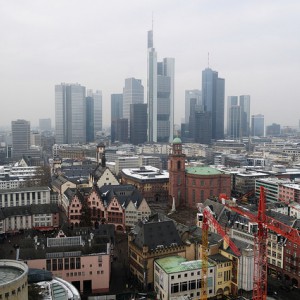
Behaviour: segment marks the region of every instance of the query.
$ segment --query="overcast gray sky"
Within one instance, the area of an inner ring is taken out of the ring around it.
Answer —
[[[277,122],[283,125],[296,126],[300,118],[299,103],[300,67],[300,0],[269,1],[259,0],[208,0],[204,1],[180,0],[112,0],[108,1],[92,0],[0,0],[0,126],[7,125],[14,119],[23,118],[31,121],[32,125],[37,125],[39,118],[51,117],[54,125],[54,85],[62,82],[73,83],[77,82],[89,88],[102,90],[103,96],[104,125],[110,125],[110,94],[122,92],[125,77],[135,77],[141,79],[145,88],[145,100],[146,102],[147,38],[147,31],[151,29],[152,11],[154,15],[154,45],[158,53],[159,60],[165,57],[175,57],[175,120],[178,124],[184,116],[184,90],[189,89],[201,89],[201,72],[207,65],[207,53],[210,52],[210,67],[219,72],[219,77],[225,78],[225,96],[247,94],[251,95],[251,114],[263,113],[267,124]]]

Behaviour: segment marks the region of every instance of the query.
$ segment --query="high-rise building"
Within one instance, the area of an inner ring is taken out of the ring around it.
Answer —
[[[236,139],[249,136],[250,124],[250,95],[241,95],[238,102],[238,96],[229,96],[227,102],[227,135],[231,138]]]
[[[251,120],[251,135],[254,136],[260,137],[264,136],[264,115],[260,114],[256,114],[258,115],[252,115]]]
[[[123,118],[121,119],[117,119],[112,121],[112,129],[115,134],[113,139],[112,142],[119,141],[117,142],[128,143],[128,119]]]
[[[117,120],[122,119],[123,117],[123,94],[111,94],[111,141],[112,143],[116,141],[117,139]]]
[[[229,137],[232,136],[232,132],[231,125],[232,121],[231,120],[231,107],[234,106],[238,105],[238,96],[228,96],[227,99],[227,134]]]
[[[123,117],[124,119],[128,119],[128,126],[130,126],[130,105],[133,104],[140,104],[144,103],[144,88],[140,79],[132,78],[129,78],[125,79],[125,85],[123,89]],[[128,132],[130,132],[130,128],[128,128]]]
[[[123,118],[123,94],[111,94],[111,121],[118,119]]]
[[[196,111],[195,114],[195,122],[194,139],[196,143],[205,144],[210,144],[212,139],[211,133],[212,135],[211,124],[212,124],[211,119],[211,112]]]
[[[30,147],[30,122],[25,120],[21,120],[19,119],[11,122],[12,134],[12,155],[14,159],[18,159],[22,158],[23,155],[27,155],[29,151]]]
[[[39,119],[39,130],[43,132],[46,131],[51,131],[51,119],[49,118],[45,118],[47,119]]]
[[[273,123],[272,125],[266,126],[266,136],[279,136],[281,133],[281,128],[280,124]]]
[[[78,84],[69,84],[64,83],[55,86],[55,121],[56,143],[59,144],[86,143],[86,88]]]
[[[87,92],[86,103],[86,142],[92,142],[96,140],[97,133],[101,132],[102,130],[102,92],[98,90],[97,90],[94,94],[92,90],[88,90]]]
[[[195,105],[202,106],[202,93],[200,90],[196,89],[192,90],[186,90],[185,93],[185,123],[189,123],[189,119],[191,114],[194,114],[194,111],[191,111],[191,106],[195,107]]]
[[[210,68],[206,68],[206,69],[202,71],[202,99],[204,107],[204,111],[211,112],[211,117],[212,123],[211,127],[212,131],[212,139],[224,139],[224,108],[225,86],[225,80],[218,77],[218,72],[214,71]]]
[[[249,136],[250,132],[250,95],[241,95],[239,101],[240,101],[241,113],[241,135],[242,137],[246,137]]]
[[[148,31],[148,41],[147,88],[148,119],[148,142],[172,142],[173,138],[174,124],[174,74],[175,62],[174,58],[164,58],[162,62],[157,63],[157,54],[153,45],[153,31]]]
[[[130,107],[130,142],[135,145],[141,144],[146,142],[147,140],[147,122],[144,121],[147,120],[147,104],[143,104],[139,103],[140,104],[131,104]]]
[[[240,139],[241,137],[241,107],[238,105],[233,105],[230,107],[229,116],[230,114],[229,125],[228,137],[234,139]]]

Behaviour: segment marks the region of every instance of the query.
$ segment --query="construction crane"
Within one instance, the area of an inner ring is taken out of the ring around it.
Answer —
[[[253,290],[253,300],[266,300],[267,294],[267,244],[268,230],[272,231],[294,243],[300,245],[300,232],[296,229],[289,226],[273,218],[266,215],[266,210],[265,191],[263,186],[260,187],[260,195],[257,215],[255,215],[248,210],[246,210],[231,201],[225,201],[225,206],[235,212],[248,218],[252,222],[258,224],[253,227],[254,241],[254,267]]]
[[[208,268],[208,254],[209,250],[208,245],[208,233],[209,225],[213,226],[217,233],[222,236],[224,240],[227,244],[237,256],[240,256],[241,254],[239,250],[223,229],[221,225],[216,220],[212,211],[208,205],[198,214],[198,220],[202,222],[202,259],[202,270],[201,283],[201,287],[200,300],[207,300],[207,282],[208,276],[207,278]]]

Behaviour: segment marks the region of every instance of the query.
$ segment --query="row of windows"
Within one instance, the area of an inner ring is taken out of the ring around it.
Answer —
[[[85,276],[85,272],[69,272],[71,273],[66,273],[66,276],[69,277]],[[102,274],[104,274],[104,272],[102,269],[101,271],[97,271],[97,275]],[[93,275],[93,272],[91,271],[90,270],[89,275]]]
[[[201,279],[196,279],[198,280],[193,280],[184,282],[171,284],[171,294],[173,294],[181,292],[185,292],[189,290],[191,290],[200,289],[201,285]],[[209,289],[208,292],[210,294],[214,291],[211,289]]]
[[[81,258],[79,257],[73,258],[75,257],[70,257],[72,258],[65,258],[51,259],[47,259],[46,262],[46,269],[49,271],[65,270],[80,269],[81,267]]]
[[[18,287],[18,288],[11,291],[12,292],[7,292],[4,294],[0,294],[0,299],[5,299],[3,298],[7,299],[11,296],[9,295],[14,296],[26,287],[27,283],[26,282],[21,285],[23,286]]]
[[[32,199],[33,200],[37,199],[41,199],[41,197],[45,198],[46,196],[46,192],[19,192],[21,193],[5,194],[0,195],[2,201],[13,200],[13,199],[18,200]]]

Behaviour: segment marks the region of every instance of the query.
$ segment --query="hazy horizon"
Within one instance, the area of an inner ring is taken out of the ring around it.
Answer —
[[[297,86],[300,76],[300,41],[297,37],[300,26],[300,1],[232,1],[190,1],[168,0],[163,1],[117,0],[106,2],[89,0],[85,1],[48,1],[28,0],[26,1],[0,1],[1,65],[0,64],[1,112],[0,127],[9,126],[12,120],[21,119],[29,120],[32,126],[37,126],[39,118],[51,118],[54,127],[54,86],[63,82],[70,83],[79,83],[89,89],[101,90],[103,95],[103,126],[110,126],[110,94],[122,92],[125,78],[134,77],[142,80],[145,90],[145,103],[147,87],[147,32],[152,27],[152,13],[154,17],[154,46],[158,54],[158,60],[167,57],[175,57],[175,123],[179,125],[184,116],[184,92],[189,89],[201,89],[201,73],[208,65],[208,51],[209,53],[209,67],[218,72],[220,77],[225,79],[225,104],[228,96],[249,94],[251,98],[251,114],[265,114],[265,124],[278,123],[284,126],[298,126],[300,115],[297,111],[298,97]]]

